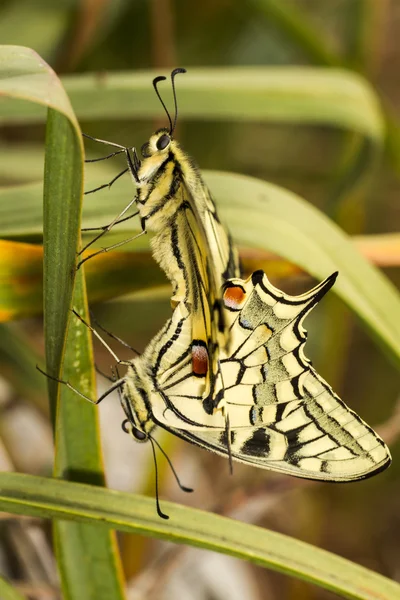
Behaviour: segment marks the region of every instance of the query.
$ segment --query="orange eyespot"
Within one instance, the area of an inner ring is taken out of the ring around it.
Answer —
[[[197,376],[205,376],[208,371],[208,364],[209,364],[207,347],[205,346],[204,342],[198,341],[200,342],[192,342],[192,364],[193,374]]]
[[[227,308],[236,309],[240,307],[244,300],[246,295],[245,291],[242,287],[238,286],[230,286],[225,289],[224,296],[224,302]]]

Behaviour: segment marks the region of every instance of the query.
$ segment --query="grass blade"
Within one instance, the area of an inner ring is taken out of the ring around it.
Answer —
[[[80,237],[80,222],[83,170],[83,147],[79,127],[62,84],[50,67],[32,49],[3,45],[0,49],[0,92],[4,98],[1,109],[18,104],[17,99],[48,107],[45,158],[43,237],[44,249],[44,307],[47,372],[58,378],[61,371],[74,284],[76,254]],[[76,523],[56,524],[56,543],[64,597],[72,600],[84,598],[124,598],[114,539],[111,532]],[[66,406],[63,396],[58,404],[59,386],[54,380],[48,386],[53,419],[57,424],[55,474],[61,477],[79,476],[74,469],[76,464],[80,465],[79,478],[102,483],[102,468],[95,411],[83,411],[79,405],[80,421],[76,430],[63,413]],[[76,344],[66,354],[65,368],[73,384],[79,386],[80,382],[73,379],[81,370],[88,374],[89,394],[95,395],[93,380],[90,376],[92,359],[89,335],[81,335],[78,360]],[[83,316],[87,315],[87,306],[82,273],[74,294]],[[75,442],[86,436],[86,446]],[[87,561],[87,555],[94,555],[99,560]],[[75,335],[72,327],[70,335]]]
[[[74,284],[76,255],[80,232],[80,213],[83,179],[83,150],[78,131],[74,127],[69,119],[56,110],[49,108],[47,125],[44,185],[43,241],[44,247],[44,317],[46,356],[46,369],[50,376],[60,377],[62,359],[65,348],[66,332]],[[56,411],[58,384],[54,381],[48,380],[49,394],[54,423]]]
[[[192,68],[179,82],[180,118],[291,122],[302,123],[319,123],[358,132],[377,142],[383,140],[383,122],[378,100],[368,82],[358,75],[342,69],[331,69],[312,67],[226,67],[222,68]],[[106,78],[99,79],[97,74],[65,76],[62,80],[78,118],[87,120],[161,117],[165,115],[151,85],[152,79],[160,72],[143,71],[137,72],[108,73]],[[45,121],[43,111],[32,105],[27,106],[4,103],[0,122],[22,124]]]
[[[71,317],[72,293],[74,306],[87,321],[88,311],[83,270],[79,272],[74,289],[76,255],[80,238],[81,205],[83,190],[83,154],[80,133],[65,116],[49,108],[45,158],[43,239],[44,243],[44,306],[47,372],[58,378],[64,361],[63,377],[93,399],[96,395],[94,379],[91,340],[88,330],[83,331]],[[62,583],[64,597],[70,600],[85,598],[107,599],[111,597],[117,599],[124,597],[122,579],[113,533],[80,524],[56,521],[54,525],[55,546]],[[56,453],[54,474],[59,477],[91,482],[100,485],[104,484],[101,451],[98,434],[97,414],[93,406],[77,401],[77,397],[71,398],[71,392],[54,381],[49,381],[49,394],[56,424]],[[68,339],[64,333],[69,320]]]
[[[92,598],[98,600],[123,599],[123,579],[119,561],[114,533],[110,531],[101,531],[93,525],[56,521],[54,525],[55,543],[63,585],[64,597],[73,600],[83,598]],[[105,484],[98,424],[98,412],[95,406],[84,400],[62,385],[57,417],[56,442],[57,451],[54,471],[56,476],[76,481],[87,482],[100,486]],[[90,331],[72,314],[68,330],[63,377],[93,399],[96,398],[93,368],[93,360]],[[73,308],[87,319],[87,303],[83,273],[81,269],[77,275],[73,303]]]
[[[0,323],[43,313],[43,246],[11,241],[0,240]],[[146,289],[150,289],[166,283],[165,276],[155,263],[150,252],[110,252],[88,262],[85,266],[89,301],[94,302],[102,301],[131,292]],[[130,276],[133,272],[135,277]]]
[[[400,328],[398,316],[400,309],[399,295],[385,275],[363,258],[346,234],[322,213],[295,194],[275,185],[253,178],[229,173],[205,172],[205,177],[238,244],[247,247],[256,247],[271,251],[298,265],[321,280],[335,270],[340,270],[340,275],[334,289],[338,294],[363,321],[396,361],[400,361]],[[131,197],[132,185],[129,180],[121,181],[118,186],[97,197],[96,205],[88,209],[86,225],[107,222],[115,216],[117,207],[124,206],[125,199]],[[40,186],[22,186],[28,213],[33,216],[38,200]],[[8,215],[12,210],[16,214],[8,219],[10,223],[15,222],[17,210],[10,201]],[[132,278],[128,264],[125,274],[121,268],[120,276],[125,279]],[[121,235],[132,234],[132,229],[121,229]],[[387,253],[392,252],[387,244]],[[91,268],[95,269],[95,258]]]
[[[12,512],[49,518],[74,519],[114,528],[131,533],[135,532],[220,552],[239,557],[259,565],[297,577],[335,592],[343,597],[364,600],[398,600],[400,593],[400,585],[380,575],[340,557],[284,535],[217,515],[163,501],[162,508],[171,516],[168,522],[157,517],[154,499],[91,486],[25,475],[4,473],[0,475],[0,508]]]

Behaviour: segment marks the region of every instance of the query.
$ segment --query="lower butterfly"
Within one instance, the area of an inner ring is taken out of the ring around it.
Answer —
[[[191,316],[183,302],[177,305],[170,320],[149,345],[143,355],[130,362],[126,376],[120,380],[122,405],[126,415],[129,432],[139,441],[147,441],[157,425],[190,442],[242,462],[304,478],[343,482],[364,479],[387,468],[391,461],[389,450],[380,437],[332,391],[331,387],[320,377],[304,354],[306,338],[303,320],[334,283],[337,273],[333,274],[309,292],[299,296],[289,296],[273,286],[262,271],[256,271],[248,280],[230,279],[223,286],[225,313],[230,332],[230,347],[220,353],[218,374],[211,390],[206,384],[206,376],[212,360],[204,343],[192,339]]]

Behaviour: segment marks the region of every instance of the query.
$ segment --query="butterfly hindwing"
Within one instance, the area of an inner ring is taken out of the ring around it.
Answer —
[[[154,404],[153,413],[155,420],[181,437],[222,454],[228,454],[226,419],[224,415],[229,414],[231,454],[236,460],[302,477],[332,481],[346,481],[364,478],[386,467],[390,461],[389,451],[377,434],[333,392],[329,385],[316,373],[303,351],[306,338],[303,319],[335,282],[335,273],[308,293],[295,297],[289,296],[276,289],[262,272],[256,272],[246,281],[232,278],[224,287],[224,295],[231,336],[231,345],[227,354],[222,354],[220,363],[223,392],[216,391],[223,399],[224,411],[216,409],[211,414],[205,410],[203,395],[199,393],[194,378],[189,369],[184,380],[174,383],[162,391],[163,397],[168,400],[169,407],[163,402]]]

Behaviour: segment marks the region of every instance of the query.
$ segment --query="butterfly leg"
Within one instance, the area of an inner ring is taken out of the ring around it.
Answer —
[[[85,159],[84,163],[91,163],[98,162],[109,159],[117,155],[124,153],[124,150],[120,150],[113,152],[105,156],[93,159]]]
[[[138,210],[136,213],[135,213],[126,217],[120,218],[119,218],[121,214],[124,214],[128,208],[127,206],[126,210],[125,208],[120,215],[113,220],[113,225],[116,225],[129,220],[133,218],[139,214]],[[110,224],[109,224],[101,226],[95,227],[82,228],[81,231],[87,232],[90,231],[109,230],[110,228]],[[133,202],[136,202],[136,198],[129,204],[129,208],[131,206]],[[83,248],[80,253],[84,250]],[[90,242],[90,244],[92,243],[94,242]]]
[[[141,163],[141,162],[138,156],[135,148],[131,149],[133,156],[133,158],[131,157],[129,149],[127,148],[125,154],[126,152],[127,164],[128,162],[128,167],[136,183],[140,183],[139,174],[138,174]]]
[[[102,189],[109,188],[123,175],[127,172],[129,171],[129,167],[127,167],[116,176],[109,182],[105,184],[103,184],[93,189],[84,192],[84,196],[98,191]]]
[[[67,380],[63,380],[59,378],[50,375],[43,370],[36,364],[36,369],[44,375],[49,379],[55,381],[64,385],[79,396],[88,401],[92,404],[96,405],[98,404],[111,393],[115,390],[120,388],[125,382],[125,378],[122,378],[114,382],[113,385],[96,400],[94,400],[70,384]]]
[[[78,312],[72,309],[73,314],[91,331],[108,351],[117,363],[121,365],[125,365],[129,366],[130,362],[128,361],[124,361],[119,358],[105,341],[95,329],[80,316]]]
[[[137,239],[143,235],[147,233],[147,232],[148,231],[144,230],[142,232],[138,234],[120,242],[107,247],[102,248],[102,249],[90,255],[83,259],[77,264],[76,269],[78,270],[82,265],[82,264],[100,254],[104,253],[109,252],[109,251],[119,247]]]
[[[123,152],[127,149],[125,146],[112,142],[98,138],[96,138],[87,134],[83,133],[82,132],[83,137],[102,144],[112,146],[121,149],[121,152]]]
[[[79,256],[86,250],[95,242],[112,229],[116,225],[122,222],[124,222],[138,215],[140,213],[137,211],[131,215],[124,217],[125,214],[131,207],[136,201],[136,196],[128,204],[108,225],[102,226],[94,228],[83,228],[82,231],[92,231],[101,230],[99,234],[96,236],[89,242],[79,251],[78,256]]]

